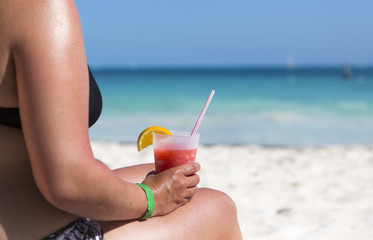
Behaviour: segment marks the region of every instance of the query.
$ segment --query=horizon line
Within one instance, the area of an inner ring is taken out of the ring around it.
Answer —
[[[364,70],[368,69],[373,69],[373,64],[361,65],[363,64],[308,64],[293,66],[289,66],[278,64],[271,64],[249,65],[145,65],[127,65],[105,64],[106,65],[89,64],[90,68],[97,70],[129,70],[133,71],[140,70],[199,70],[197,69],[204,70],[226,70],[255,69],[268,69],[289,70],[316,69],[359,69]]]

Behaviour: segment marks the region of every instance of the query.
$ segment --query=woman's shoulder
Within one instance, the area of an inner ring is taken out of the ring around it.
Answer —
[[[34,34],[42,33],[44,35],[49,33],[51,34],[55,34],[57,29],[59,29],[65,25],[80,24],[79,17],[75,4],[73,0],[5,0],[0,2],[0,28],[3,35],[9,35],[9,39],[17,39],[17,37],[30,36]]]
[[[33,11],[37,10],[42,11],[49,10],[53,9],[57,7],[58,8],[75,7],[75,5],[74,0],[4,0],[0,1],[0,11],[4,10],[4,14],[8,11],[23,11],[24,14],[28,11]]]
[[[33,18],[44,17],[52,13],[58,15],[65,14],[69,13],[76,8],[75,4],[73,0],[2,0],[0,3],[0,14],[1,12],[0,18],[7,18],[7,20],[15,20],[19,19],[21,20],[31,16],[35,17]]]

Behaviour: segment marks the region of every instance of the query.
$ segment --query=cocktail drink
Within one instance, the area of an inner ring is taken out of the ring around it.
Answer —
[[[181,132],[173,131],[172,135],[168,135],[153,133],[153,143],[155,163],[155,167],[156,173],[159,173],[170,168],[193,162],[194,162],[196,158],[197,150],[199,139],[199,133],[195,133],[195,134],[191,136],[190,132]]]
[[[176,132],[178,131],[171,132],[164,127],[156,126],[149,127],[142,131],[138,137],[137,144],[138,152],[150,145],[153,145],[154,151],[156,173],[159,173],[170,168],[193,162],[196,160],[197,148],[200,134],[197,131],[209,104],[215,92],[216,91],[212,90],[191,133],[189,132]]]

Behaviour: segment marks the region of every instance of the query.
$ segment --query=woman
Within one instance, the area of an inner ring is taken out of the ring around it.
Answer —
[[[180,166],[156,175],[148,175],[154,168],[153,164],[138,165],[112,171],[105,164],[93,158],[88,133],[88,118],[92,123],[100,109],[100,95],[93,79],[89,75],[78,13],[73,0],[5,0],[0,2],[0,239],[57,239],[66,235],[71,239],[101,239],[103,234],[106,239],[241,239],[235,206],[231,199],[223,193],[209,189],[197,189],[199,178],[197,173],[200,167],[197,163]],[[154,196],[155,205],[152,217],[144,221],[138,221],[148,212],[149,198],[137,183],[142,183],[150,189]]]

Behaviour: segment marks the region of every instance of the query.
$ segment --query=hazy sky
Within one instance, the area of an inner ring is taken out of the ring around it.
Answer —
[[[125,0],[81,0],[76,2],[81,18],[89,63],[94,66],[214,66],[227,65],[231,66],[254,65],[283,65],[287,64],[304,65],[339,65],[346,62],[359,65],[373,65],[373,0],[259,0],[255,1],[245,0],[158,0],[154,1],[136,0],[131,1]]]

